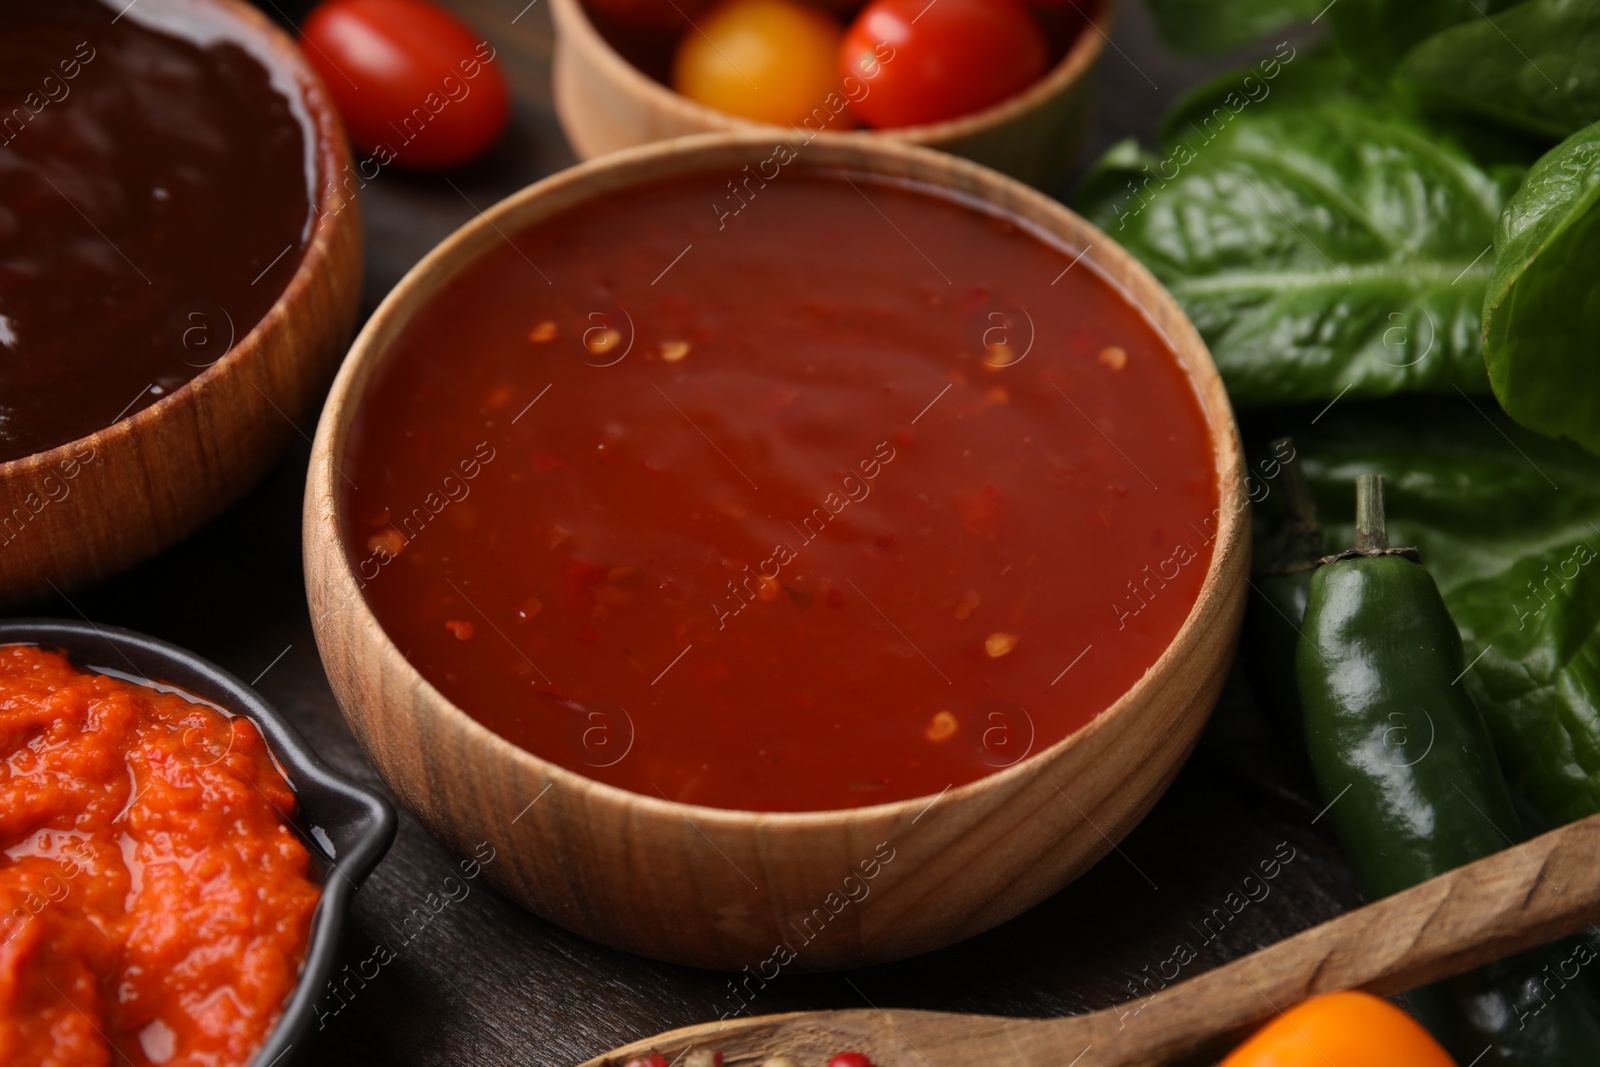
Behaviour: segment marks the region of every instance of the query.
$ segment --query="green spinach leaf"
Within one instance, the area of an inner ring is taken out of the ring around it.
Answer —
[[[1315,106],[1337,99],[1347,101],[1358,99],[1367,106],[1382,104],[1385,96],[1342,57],[1325,48],[1300,49],[1287,42],[1278,44],[1272,55],[1249,67],[1227,71],[1189,91],[1175,103],[1163,120],[1161,131],[1163,139],[1178,139],[1190,133],[1212,135],[1235,115],[1250,109],[1255,115],[1266,109]]]
[[[1179,109],[1158,157],[1127,143],[1113,148],[1086,183],[1079,200],[1087,215],[1144,262],[1181,302],[1211,347],[1235,404],[1247,407],[1411,391],[1488,390],[1481,345],[1481,311],[1494,227],[1517,171],[1486,171],[1465,151],[1392,101],[1307,91],[1335,77],[1309,57],[1277,83],[1258,66],[1236,78],[1234,91],[1223,91],[1225,78]]]
[[[1312,414],[1272,413],[1270,433],[1292,430],[1299,455],[1315,487],[1329,547],[1350,544],[1354,478],[1362,472],[1384,473],[1392,544],[1416,544],[1436,579],[1465,640],[1467,669],[1460,680],[1486,717],[1507,776],[1549,817],[1563,822],[1600,810],[1600,460],[1570,444],[1541,437],[1511,422],[1489,400],[1458,397],[1336,405],[1313,425],[1305,424]]]
[[[1327,10],[1335,40],[1343,52],[1369,74],[1386,77],[1411,48],[1432,35],[1457,24],[1482,19],[1512,5],[1517,0],[1336,0]]]
[[[1200,55],[1221,53],[1254,41],[1276,30],[1311,19],[1319,14],[1328,0],[1149,0],[1149,6],[1163,41],[1179,52]]]
[[[1485,308],[1485,350],[1492,387],[1506,411],[1524,425],[1553,436],[1567,436],[1600,454],[1600,122],[1561,143],[1533,167],[1503,213],[1496,236],[1496,266],[1487,288]]]
[[[1422,42],[1405,57],[1396,74],[1422,89],[1428,94],[1520,127],[1559,139],[1600,118],[1600,4],[1592,0],[1530,0],[1490,18],[1473,19],[1446,30]]]

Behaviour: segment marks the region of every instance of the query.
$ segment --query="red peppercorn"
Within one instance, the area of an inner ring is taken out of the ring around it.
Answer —
[[[652,1054],[647,1056],[629,1060],[625,1067],[670,1067],[666,1058],[660,1054]]]
[[[829,1067],[874,1067],[872,1061],[862,1053],[855,1051],[847,1051],[834,1056],[829,1062]]]

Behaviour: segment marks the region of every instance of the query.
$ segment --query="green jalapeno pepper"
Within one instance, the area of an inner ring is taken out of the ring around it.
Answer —
[[[1312,577],[1296,662],[1307,749],[1320,790],[1361,889],[1370,900],[1390,895],[1517,843],[1524,834],[1482,719],[1459,683],[1464,671],[1460,634],[1415,550],[1387,546],[1380,477],[1367,474],[1358,481],[1355,547],[1324,560]],[[1600,1005],[1578,972],[1594,957],[1592,948],[1572,940],[1535,950],[1410,994],[1414,1012],[1463,1066],[1588,1067],[1600,1066]]]

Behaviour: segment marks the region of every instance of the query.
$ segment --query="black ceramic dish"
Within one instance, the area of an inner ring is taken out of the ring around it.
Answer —
[[[388,801],[374,790],[353,782],[325,765],[281,714],[244,682],[195,654],[155,638],[118,628],[77,621],[27,619],[0,621],[0,644],[28,643],[62,649],[81,666],[168,683],[254,721],[296,792],[298,805],[293,825],[321,870],[323,894],[315,914],[309,944],[296,988],[278,1023],[254,1059],[251,1067],[287,1067],[315,1017],[315,1007],[334,966],[341,929],[354,892],[391,845],[398,822]]]

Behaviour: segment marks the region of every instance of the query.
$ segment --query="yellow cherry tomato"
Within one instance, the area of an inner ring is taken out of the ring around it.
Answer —
[[[1220,1067],[1456,1067],[1453,1060],[1420,1024],[1391,1003],[1361,992],[1341,992],[1315,997],[1278,1016],[1225,1059]]]
[[[820,9],[792,0],[724,0],[684,32],[674,62],[673,87],[687,98],[732,115],[777,125],[798,124],[818,109],[831,120],[835,114],[826,104],[831,93],[839,104],[837,57],[843,31],[838,22]],[[836,128],[847,124],[842,121],[829,121]]]

